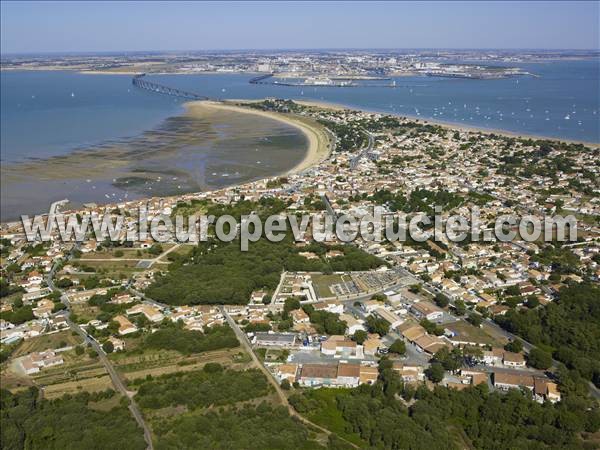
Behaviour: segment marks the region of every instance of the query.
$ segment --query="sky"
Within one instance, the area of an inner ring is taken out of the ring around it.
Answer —
[[[466,48],[599,49],[600,1],[568,2],[557,1],[511,2],[192,2],[14,2],[1,0],[0,49],[2,53],[88,52],[249,49],[370,48]]]

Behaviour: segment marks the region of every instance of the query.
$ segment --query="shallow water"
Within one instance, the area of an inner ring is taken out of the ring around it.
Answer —
[[[109,201],[214,188],[288,171],[301,160],[307,145],[305,137],[296,128],[262,118],[250,123],[229,117],[196,119],[183,117],[183,100],[144,91],[133,87],[128,75],[86,75],[73,72],[4,72],[0,73],[1,83],[0,157],[2,164],[1,218],[6,221],[22,213],[46,211],[51,201],[67,197],[76,203]],[[540,76],[489,80],[473,80],[427,77],[398,77],[396,88],[368,87],[353,88],[291,87],[248,84],[251,75],[228,74],[168,75],[149,76],[152,80],[215,98],[255,99],[273,97],[326,101],[364,109],[437,120],[471,126],[565,139],[600,142],[600,59],[515,65]]]
[[[186,114],[166,119],[161,125],[134,138],[115,140],[66,154],[2,165],[2,220],[12,220],[20,215],[47,211],[51,202],[68,198],[75,207],[87,202],[110,203],[139,198],[209,190],[262,178],[285,172],[302,160],[308,148],[307,138],[299,129],[279,121],[256,115],[214,110],[199,114]]]

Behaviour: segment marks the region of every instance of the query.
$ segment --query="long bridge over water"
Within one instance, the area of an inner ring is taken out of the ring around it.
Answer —
[[[170,87],[157,83],[149,81],[145,78],[145,73],[133,76],[132,84],[136,87],[157,93],[176,97],[194,100],[210,100],[209,97],[190,92]]]

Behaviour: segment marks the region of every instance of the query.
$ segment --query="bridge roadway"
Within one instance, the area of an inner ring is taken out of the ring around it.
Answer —
[[[145,75],[144,73],[136,75],[132,78],[132,84],[136,87],[157,93],[166,95],[194,100],[210,100],[209,97],[200,95],[195,93],[174,88],[169,87],[161,84],[149,81],[145,79]]]

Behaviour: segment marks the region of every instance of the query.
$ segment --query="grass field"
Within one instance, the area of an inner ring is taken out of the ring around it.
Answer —
[[[113,353],[110,357],[118,370],[129,381],[140,378],[144,378],[148,375],[157,376],[169,373],[182,372],[201,369],[204,365],[210,362],[217,362],[224,366],[239,368],[245,368],[250,360],[248,356],[238,348],[219,350],[185,356],[175,351],[162,351],[147,350],[140,354]]]
[[[75,261],[81,264],[82,268],[88,267],[94,270],[95,273],[88,274],[87,276],[93,276],[113,278],[124,279],[131,277],[135,273],[145,270],[145,269],[137,267],[139,260],[117,260],[95,259],[80,259]]]
[[[138,262],[137,260],[121,259],[117,260],[97,259],[82,259],[77,261],[82,262],[82,265],[91,267],[97,270],[101,269],[118,271],[124,269],[131,269],[135,268]]]
[[[25,355],[32,352],[38,352],[50,349],[56,349],[65,346],[74,346],[82,343],[81,338],[73,335],[71,329],[51,334],[47,334],[23,341],[19,347],[15,351],[14,356],[17,357]]]
[[[184,244],[169,254],[171,254],[186,255],[191,252],[191,250],[196,246],[194,245],[188,244]],[[169,256],[168,254],[167,257]],[[167,259],[166,257],[165,260]]]
[[[119,405],[121,401],[124,397],[118,394],[108,398],[97,401],[92,401],[88,402],[88,407],[94,410],[103,412],[107,412]]]
[[[464,340],[471,340],[474,342],[484,343],[488,345],[499,346],[503,345],[503,343],[494,338],[484,331],[484,329],[476,327],[465,321],[461,320],[456,322],[443,325],[457,334],[459,338],[464,338]]]
[[[332,297],[336,295],[329,289],[329,286],[343,282],[342,281],[342,276],[337,274],[331,274],[329,275],[322,274],[318,275],[311,275],[312,282],[315,290],[318,297]]]
[[[77,317],[81,322],[88,322],[91,320],[95,319],[100,312],[100,308],[95,306],[91,306],[86,303],[71,303],[71,310]]]
[[[119,247],[113,249],[87,253],[81,255],[81,261],[84,262],[117,258],[130,259],[155,259],[158,255],[151,254],[148,249]],[[176,244],[161,244],[164,253]],[[119,257],[114,253],[120,251],[124,254]]]
[[[44,397],[49,399],[61,397],[66,394],[76,394],[84,391],[89,392],[97,392],[112,388],[112,383],[108,375],[105,375],[97,377],[83,379],[79,380],[49,385],[44,387]]]

